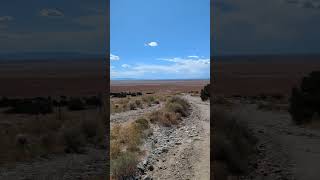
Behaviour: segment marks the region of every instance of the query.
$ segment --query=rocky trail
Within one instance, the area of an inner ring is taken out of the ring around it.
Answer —
[[[292,123],[289,113],[284,111],[265,111],[257,110],[257,105],[247,104],[242,104],[235,109],[236,113],[241,115],[247,122],[249,127],[258,139],[257,149],[258,149],[257,161],[252,163],[252,171],[249,176],[241,179],[272,180],[282,179],[295,180],[318,180],[320,176],[318,165],[320,161],[320,131],[313,130],[300,127]]]
[[[210,119],[209,115],[210,109],[209,102],[202,102],[199,97],[194,97],[187,95],[183,97],[191,104],[191,112],[189,116],[183,120],[181,124],[177,127],[168,128],[154,125],[153,130],[153,135],[147,139],[144,147],[147,151],[147,155],[143,161],[138,165],[139,169],[143,172],[142,179],[179,179],[188,180],[186,179],[195,180],[205,180],[210,179]]]

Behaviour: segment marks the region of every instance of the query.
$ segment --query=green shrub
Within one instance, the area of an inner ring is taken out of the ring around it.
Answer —
[[[210,97],[210,84],[207,84],[201,91],[200,96],[203,102],[204,101],[205,101],[209,99]]]
[[[138,108],[142,108],[142,104],[140,100],[135,100],[135,103]]]
[[[99,128],[102,126],[102,123],[99,123],[99,121],[94,119],[86,119],[81,122],[81,127],[84,134],[87,138],[92,138],[96,136],[97,136]]]
[[[170,112],[162,111],[156,111],[152,113],[151,113],[150,117],[150,121],[153,123],[159,123],[164,126],[169,127],[173,125],[177,125],[178,124],[181,117],[179,113]]]
[[[155,100],[154,96],[146,96],[142,97],[142,100],[145,102],[149,103],[153,103]]]
[[[68,102],[68,109],[72,111],[84,110],[85,109],[85,105],[83,101],[79,98],[71,98]]]
[[[315,113],[320,113],[320,71],[315,71],[310,73],[307,77],[304,77],[301,83],[300,88],[294,87],[292,90],[291,96],[289,100],[290,104],[289,111],[292,117],[293,121],[297,123],[297,124],[301,124],[309,122],[312,118]]]
[[[165,108],[170,112],[180,113],[181,116],[186,117],[189,113],[189,108],[190,106],[188,102],[184,99],[180,97],[176,96],[175,96],[171,98],[170,98],[166,104]]]
[[[28,114],[45,114],[52,113],[53,111],[53,105],[52,101],[44,98],[37,98],[33,99],[24,99],[15,101],[15,103],[12,103],[12,104],[10,109],[5,112],[7,113]]]
[[[130,102],[129,105],[129,109],[131,110],[135,110],[136,108],[136,103]]]
[[[85,145],[85,138],[79,126],[76,125],[72,127],[64,127],[62,130],[62,136],[64,141],[65,147],[65,151],[71,153],[81,153],[83,152],[83,148]]]
[[[135,122],[137,125],[139,129],[144,130],[148,129],[149,128],[149,124],[148,120],[144,119],[145,118],[141,118],[135,121]]]
[[[110,170],[113,178],[116,179],[133,179],[135,176],[137,172],[136,171],[137,168],[136,167],[138,162],[136,158],[137,156],[136,154],[127,152],[122,152],[116,159],[112,160],[111,161],[111,166]]]

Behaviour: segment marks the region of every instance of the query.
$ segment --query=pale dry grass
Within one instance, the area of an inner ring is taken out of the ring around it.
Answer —
[[[50,154],[57,154],[68,152],[72,152],[79,153],[88,144],[93,144],[97,147],[103,147],[104,136],[106,133],[104,122],[104,117],[103,112],[96,109],[91,109],[74,112],[68,111],[65,107],[59,116],[57,111],[51,114],[43,115],[8,114],[0,113],[0,128],[1,126],[0,135],[1,133],[0,140],[1,144],[0,153],[0,164],[10,164],[19,161],[24,161],[32,159],[36,157],[43,156]]]
[[[142,152],[140,152],[140,146],[142,143],[144,138],[148,136],[149,121],[143,118],[136,119],[136,121],[124,124],[116,124],[112,125],[111,129],[110,138],[110,148],[111,170],[111,179],[124,179],[132,177],[135,173],[138,160],[138,154]]]
[[[164,126],[170,127],[168,126],[176,125],[180,123],[182,117],[185,117],[189,115],[189,110],[190,106],[186,100],[178,96],[174,96],[172,97],[168,97],[166,101],[165,106],[161,109],[157,111],[153,112],[149,115],[150,122],[154,123],[158,123]]]
[[[151,107],[152,105],[159,104],[166,101],[170,95],[164,94],[145,94],[141,96],[128,96],[125,98],[111,98],[110,103],[110,107],[111,113],[119,113],[132,110],[141,109],[148,108],[146,107]]]

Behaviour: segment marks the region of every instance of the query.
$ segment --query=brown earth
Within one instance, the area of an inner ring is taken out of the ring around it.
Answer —
[[[0,96],[16,96],[25,97],[30,96],[32,97],[37,96],[74,95],[89,95],[104,91],[107,83],[106,76],[105,64],[101,58],[101,60],[95,59],[80,59],[78,60],[51,60],[31,61],[33,60],[0,61],[0,75],[1,73],[0,81],[1,87],[0,92]]]
[[[320,69],[320,63],[316,62],[291,62],[288,61],[284,62],[240,62],[236,62],[228,63],[218,62],[214,63],[213,67],[214,81],[214,90],[216,94],[233,95],[237,94],[244,95],[255,95],[263,93],[275,93],[290,94],[292,86],[299,84],[302,77],[306,75],[312,71]]]
[[[133,91],[148,92],[160,92],[164,93],[181,92],[200,91],[206,84],[210,83],[210,80],[153,80],[137,81],[133,80],[135,81],[111,81],[110,87],[110,91],[113,92]]]

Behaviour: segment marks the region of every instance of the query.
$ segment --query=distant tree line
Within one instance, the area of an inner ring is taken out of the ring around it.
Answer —
[[[112,97],[124,98],[128,96],[142,96],[142,92],[118,92],[120,93],[111,92],[110,95]]]
[[[300,87],[294,87],[291,94],[289,111],[291,115],[293,120],[298,124],[306,123],[307,122],[311,121],[315,117],[320,114],[320,71],[313,71],[307,76],[303,78],[301,82]]]
[[[61,96],[58,98],[46,97],[24,98],[14,98],[2,97],[0,100],[0,108],[8,108],[5,113],[28,114],[45,114],[52,113],[55,107],[66,107],[69,111],[83,110],[92,107],[102,107],[102,98],[99,94],[98,96],[82,97],[71,97]]]

